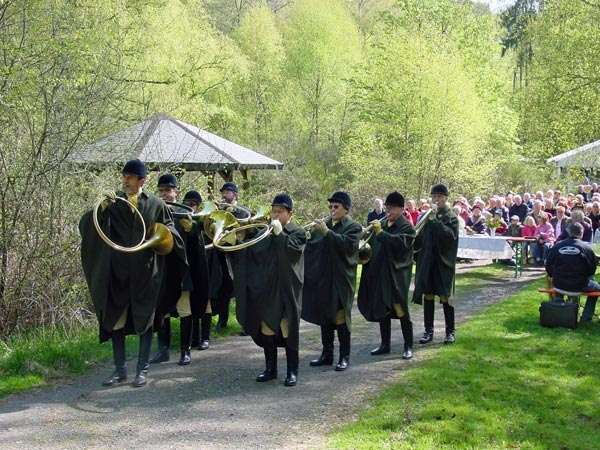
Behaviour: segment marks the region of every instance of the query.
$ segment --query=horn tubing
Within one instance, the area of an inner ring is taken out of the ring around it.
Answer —
[[[270,235],[273,229],[271,225],[263,224],[248,224],[228,230],[222,233],[214,239],[213,243],[215,248],[217,248],[225,252],[231,252],[247,248],[263,240]],[[232,233],[236,233],[248,229],[257,228],[261,228],[265,226],[265,231],[258,236],[246,242],[239,244],[231,246],[225,246],[220,244],[219,242]]]
[[[139,243],[132,247],[125,247],[117,244],[111,241],[101,228],[98,219],[98,210],[104,199],[103,197],[96,203],[93,214],[93,222],[96,230],[101,239],[110,247],[115,250],[127,253],[132,253],[138,251],[144,244],[146,233],[146,226],[143,217],[137,208],[127,199],[117,196],[115,198],[128,204],[134,211],[141,220],[143,230],[142,237]]]

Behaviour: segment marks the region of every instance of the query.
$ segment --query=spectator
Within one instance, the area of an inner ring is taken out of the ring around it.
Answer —
[[[583,241],[591,243],[593,238],[592,231],[592,227],[590,222],[589,224],[589,219],[586,218],[582,210],[578,208],[572,210],[570,219],[568,223],[580,223],[583,228]],[[558,240],[563,240],[568,238],[568,234],[565,228],[557,239]]]
[[[488,228],[492,236],[496,235],[501,235],[505,234],[507,229],[507,225],[503,218],[503,213],[502,209],[496,209],[493,214],[493,216],[487,223]]]
[[[530,193],[527,192],[523,194],[523,202],[528,208],[528,210],[531,210],[533,208],[533,204]]]
[[[521,231],[521,236],[524,237],[535,237],[536,229],[537,225],[536,227],[535,221],[532,216],[527,216],[523,225],[523,227]]]
[[[568,220],[565,214],[565,208],[562,206],[558,206],[556,209],[556,216],[552,218],[550,222],[553,227],[555,236],[560,236],[563,231],[567,225]]]
[[[547,197],[544,201],[544,212],[545,212],[551,216],[555,216],[556,214],[556,210],[554,206],[553,200]]]
[[[514,214],[511,218],[510,223],[505,233],[506,236],[513,237],[521,237],[522,235],[522,231],[523,227],[521,223],[520,222],[519,216],[515,215]],[[534,228],[533,232],[534,230],[535,232],[535,226]]]
[[[407,205],[406,211],[408,212],[411,218],[411,223],[412,221],[413,226],[416,225],[418,217],[419,217],[419,211],[416,207],[416,202],[413,200],[408,200]]]
[[[519,217],[519,221],[523,223],[528,213],[527,205],[524,204],[520,195],[515,195],[513,198],[514,202],[512,206],[511,206],[509,210],[509,214],[511,217],[515,215]]]
[[[596,258],[591,246],[581,240],[584,231],[581,223],[571,223],[566,229],[568,237],[555,245],[548,253],[545,266],[548,274],[551,278],[553,287],[570,292],[583,292],[600,291],[600,284],[593,280],[596,269]],[[588,297],[581,318],[581,322],[592,321],[597,299],[596,297]]]
[[[600,202],[596,201],[594,201],[591,207],[591,211],[588,216],[590,218],[593,232],[595,233],[596,231],[600,226]]]
[[[539,216],[539,222],[536,228],[535,237],[537,238],[536,245],[533,246],[532,251],[536,263],[541,264],[545,261],[548,251],[552,246],[555,240],[554,231],[548,220],[548,216],[544,214]]]
[[[479,206],[474,206],[472,210],[472,214],[466,223],[466,230],[467,234],[484,234],[486,230],[485,218],[483,217],[481,207]]]
[[[466,232],[465,228],[466,224],[465,220],[463,219],[461,215],[461,211],[463,210],[462,206],[460,204],[456,204],[453,208],[454,211],[457,216],[458,221],[459,225],[459,235],[463,236],[467,233]]]
[[[531,210],[530,214],[534,219],[536,223],[538,226],[540,222],[540,218],[543,216],[547,218],[546,214],[543,210],[543,202],[540,200],[535,200],[533,205],[533,209]]]
[[[382,220],[386,215],[385,211],[383,209],[383,200],[379,198],[375,198],[373,204],[373,210],[372,210],[368,213],[367,222],[368,223],[372,222],[374,220]]]

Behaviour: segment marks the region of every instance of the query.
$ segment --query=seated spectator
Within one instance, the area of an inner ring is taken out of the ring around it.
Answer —
[[[411,223],[412,221],[413,226],[416,225],[418,217],[419,217],[419,211],[416,207],[416,202],[413,200],[408,200],[406,211],[408,212],[411,218]]]
[[[554,229],[555,236],[560,236],[563,231],[567,225],[568,219],[565,214],[565,210],[564,206],[558,206],[556,209],[556,216],[552,218],[550,222]]]
[[[539,200],[535,200],[533,205],[533,209],[531,210],[530,214],[534,219],[536,223],[536,225],[539,225],[540,221],[540,217],[545,216],[546,218],[546,214],[543,210],[543,202]]]
[[[590,245],[581,240],[584,230],[580,223],[568,224],[566,230],[568,237],[555,245],[548,253],[545,265],[548,275],[552,280],[552,286],[559,289],[572,292],[583,292],[600,291],[600,284],[593,279],[596,269],[596,257]],[[580,321],[592,321],[597,299],[596,297],[588,297]]]
[[[533,208],[533,204],[530,193],[527,192],[523,194],[523,202],[528,208],[528,210],[531,210]]]
[[[578,208],[572,209],[570,220],[569,218],[569,223],[580,223],[583,228],[583,235],[582,240],[586,242],[591,243],[593,237],[591,224],[586,219],[582,210]],[[568,234],[565,228],[557,239],[557,241],[563,240],[568,238]]]
[[[375,198],[374,201],[373,206],[373,210],[372,210],[368,213],[367,222],[368,223],[372,222],[374,220],[382,220],[386,215],[385,211],[383,209],[383,200],[379,198]]]
[[[536,230],[537,226],[536,227],[535,221],[532,216],[527,216],[524,222],[523,227],[521,231],[521,236],[524,237],[535,237]]]
[[[548,252],[555,240],[554,230],[548,220],[548,216],[544,214],[540,216],[539,222],[536,228],[535,237],[537,238],[536,245],[533,245],[532,252],[535,260],[538,264],[542,264],[545,260]]]
[[[520,195],[515,195],[513,198],[513,204],[509,210],[509,214],[511,217],[515,215],[519,217],[519,222],[524,222],[525,218],[529,211],[527,205],[524,204],[522,199]]]
[[[474,206],[472,210],[472,214],[466,223],[465,231],[469,234],[484,234],[486,231],[486,227],[485,220],[482,214],[481,206]]]
[[[465,227],[467,225],[461,215],[462,208],[460,204],[456,204],[453,208],[454,211],[457,216],[459,228],[458,226],[459,235],[463,237],[466,233]]]
[[[431,209],[431,207],[429,203],[426,202],[421,204],[420,210],[419,214],[417,218],[417,223],[418,223],[424,213]]]
[[[551,216],[555,216],[556,214],[556,209],[554,206],[553,200],[550,198],[546,198],[544,202],[544,212],[545,212]]]
[[[487,223],[488,230],[490,231],[490,235],[497,235],[495,234],[501,235],[505,234],[507,229],[507,225],[503,218],[503,209],[496,209],[494,212],[492,217]]]
[[[588,216],[591,221],[593,233],[594,232],[600,227],[600,202],[596,201],[594,201],[591,205],[591,210]]]
[[[505,233],[505,236],[514,237],[521,237],[522,235],[522,231],[523,227],[521,223],[520,224],[519,216],[515,215],[513,215]],[[533,231],[534,233],[535,231],[535,226]]]

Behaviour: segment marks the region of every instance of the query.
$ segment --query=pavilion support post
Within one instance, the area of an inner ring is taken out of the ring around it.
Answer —
[[[214,200],[215,184],[215,172],[209,172],[211,173],[207,173],[207,186],[208,198],[212,200]]]
[[[221,177],[222,177],[225,182],[232,182],[233,180],[233,171],[229,169],[224,169],[219,171],[218,172]]]
[[[247,169],[240,169],[240,172],[243,180],[242,182],[242,186],[244,190],[248,189],[250,184],[249,182],[248,171]]]

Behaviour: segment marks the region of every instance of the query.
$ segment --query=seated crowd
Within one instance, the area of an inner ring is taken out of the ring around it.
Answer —
[[[458,197],[453,204],[454,210],[459,218],[461,234],[484,234],[531,238],[530,249],[536,263],[541,264],[546,260],[549,251],[555,243],[568,238],[567,226],[572,223],[580,223],[583,229],[582,241],[591,243],[596,232],[600,226],[600,187],[594,183],[589,185],[580,185],[576,194],[571,193],[565,194],[557,190],[539,191],[534,194],[526,193],[520,195],[511,192],[505,195],[495,195],[486,200],[476,196],[470,203],[465,197]],[[420,216],[431,207],[426,199],[422,199],[417,203],[414,199],[406,202],[405,216],[414,226],[418,221]],[[369,220],[377,219],[382,213],[382,207],[376,200],[375,207],[369,214]]]

